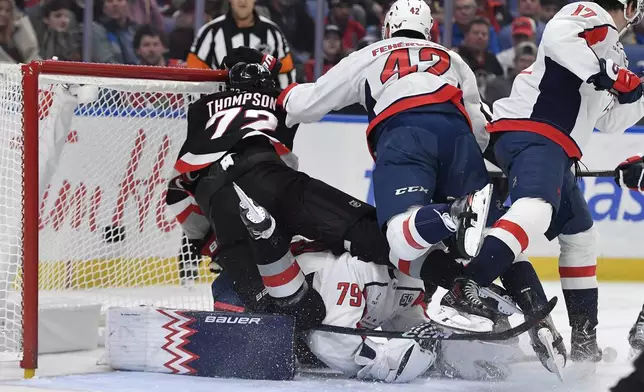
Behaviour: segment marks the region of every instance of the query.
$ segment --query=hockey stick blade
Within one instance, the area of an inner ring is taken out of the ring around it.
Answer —
[[[233,187],[239,198],[242,203],[248,208],[250,216],[248,216],[249,220],[254,222],[258,222],[262,221],[265,217],[263,213],[257,209],[249,197],[245,193],[237,184],[233,182]]]
[[[558,298],[555,296],[548,302],[548,306],[534,313],[531,317],[515,327],[509,329],[501,332],[471,332],[439,325],[432,321],[419,327],[413,328],[409,331],[379,331],[360,328],[353,328],[328,325],[321,325],[314,328],[314,330],[326,332],[369,337],[377,337],[391,339],[396,338],[425,340],[423,339],[434,340],[469,341],[475,340],[482,341],[501,341],[510,339],[520,335],[528,331],[540,321],[549,315],[558,302]],[[422,326],[426,326],[432,323],[434,328],[422,328]]]

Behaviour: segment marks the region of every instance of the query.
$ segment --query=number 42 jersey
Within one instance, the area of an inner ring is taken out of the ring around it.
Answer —
[[[479,145],[484,150],[490,137],[485,130],[486,119],[483,113],[475,76],[472,71],[458,54],[438,44],[425,40],[399,37],[377,42],[350,55],[342,60],[314,83],[291,85],[280,94],[278,103],[285,108],[287,114],[286,125],[319,121],[326,113],[358,102],[367,109],[369,120],[367,135],[386,119],[400,112],[430,105],[451,103],[469,122]]]
[[[199,171],[222,158],[236,143],[245,138],[252,136],[261,136],[270,139],[276,150],[281,155],[290,152],[297,127],[286,127],[285,122],[285,114],[282,108],[277,106],[278,89],[258,89],[250,91],[229,90],[208,95],[201,98],[189,106],[187,119],[188,127],[186,140],[182,146],[174,169],[180,174]]]

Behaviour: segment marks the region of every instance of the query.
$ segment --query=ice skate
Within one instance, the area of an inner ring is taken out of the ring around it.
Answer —
[[[535,325],[529,332],[532,347],[543,366],[551,372],[555,373],[559,379],[563,382],[563,368],[565,367],[567,359],[567,354],[563,339],[555,327],[550,315]],[[521,294],[522,297],[518,301],[527,319],[544,305],[535,292],[530,289],[525,289]]]
[[[479,296],[479,286],[473,281],[466,278],[457,278],[454,282],[451,289],[447,292],[441,301],[441,305],[450,307],[464,315],[472,315],[485,318],[494,323],[501,314],[496,309],[486,306]]]
[[[591,324],[589,320],[579,320],[577,321],[573,320],[572,325],[571,348],[570,357],[573,362],[591,362],[596,363],[602,361],[602,352],[597,343],[596,325]]]
[[[633,360],[641,354],[644,350],[644,309],[642,309],[635,323],[631,329],[628,336],[628,341],[631,347],[629,353],[629,359]]]
[[[488,184],[479,191],[474,192],[467,195],[454,201],[450,208],[450,214],[453,221],[457,224],[456,237],[457,246],[460,252],[468,257],[474,257],[478,254],[483,238],[483,233],[486,223],[490,204],[492,197],[492,192],[493,188],[492,184]]]

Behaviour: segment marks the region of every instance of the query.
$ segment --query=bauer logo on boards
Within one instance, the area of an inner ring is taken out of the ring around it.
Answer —
[[[254,317],[251,318],[247,317],[237,317],[215,316],[207,316],[205,319],[205,323],[214,323],[237,324],[259,324],[262,318]]]

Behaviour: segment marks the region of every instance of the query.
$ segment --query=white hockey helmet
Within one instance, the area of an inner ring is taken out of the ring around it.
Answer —
[[[397,0],[391,7],[387,13],[383,22],[382,33],[383,39],[391,38],[394,33],[403,30],[411,30],[422,34],[426,40],[430,40],[430,33],[433,23],[430,7],[422,0]]]

